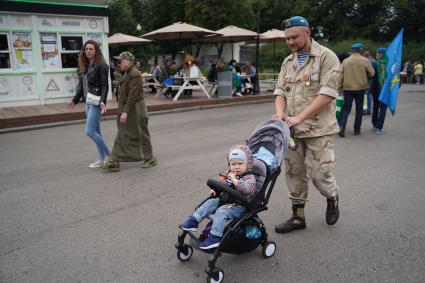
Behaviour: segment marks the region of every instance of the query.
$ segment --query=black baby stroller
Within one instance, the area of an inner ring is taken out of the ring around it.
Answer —
[[[281,171],[280,167],[288,146],[289,130],[287,124],[281,120],[273,119],[262,122],[255,130],[246,142],[254,155],[254,159],[252,171],[256,178],[256,185],[260,190],[258,194],[252,200],[248,201],[244,195],[228,186],[227,184],[214,179],[208,180],[207,185],[212,189],[216,190],[221,200],[225,203],[231,198],[235,198],[245,206],[246,210],[240,218],[231,222],[226,226],[222,240],[217,248],[208,250],[203,250],[199,249],[199,244],[206,238],[211,227],[212,221],[207,224],[203,232],[198,237],[192,232],[183,230],[179,233],[176,245],[178,259],[184,262],[189,260],[193,253],[193,248],[205,252],[213,254],[208,261],[208,267],[205,269],[208,276],[207,282],[222,282],[224,276],[224,272],[215,266],[217,260],[221,253],[238,254],[249,252],[257,248],[261,243],[262,249],[262,254],[266,259],[274,255],[276,248],[276,244],[268,240],[268,236],[264,225],[257,214],[268,209],[267,204],[275,183]],[[184,242],[187,235],[189,235],[189,245]]]

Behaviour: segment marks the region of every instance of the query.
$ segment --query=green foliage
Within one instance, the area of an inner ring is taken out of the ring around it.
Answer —
[[[404,38],[409,41],[424,42],[425,40],[425,22],[424,18],[425,4],[425,0],[392,0],[393,5],[394,9],[394,15],[392,20],[390,21],[388,29],[388,34],[395,34],[403,27],[405,30],[404,34]]]
[[[273,43],[265,44],[260,48],[260,56],[261,60],[260,69],[261,72],[272,72],[273,70],[278,71],[285,57],[290,55],[290,51],[285,42],[280,42],[275,44],[275,56],[273,56]],[[319,43],[329,48],[337,54],[351,51],[351,45],[355,42],[361,42],[364,46],[364,51],[369,50],[373,56],[377,48],[386,47],[391,43],[389,42],[381,42],[365,39],[358,38],[354,40],[344,40],[332,42],[326,41],[327,42],[321,41]],[[411,57],[415,60],[425,60],[425,45],[414,41],[405,42],[403,46],[403,56],[402,61],[405,62]],[[251,49],[255,57],[255,47]]]
[[[408,41],[412,40],[425,41],[425,21],[423,21],[423,12],[425,9],[425,1],[421,0],[355,0],[351,1],[337,0],[295,0],[291,1],[269,0],[261,0],[261,32],[274,28],[280,29],[282,20],[286,19],[292,16],[297,15],[306,17],[309,21],[312,28],[312,33],[317,38],[332,41],[356,38],[363,38],[372,39],[380,41],[387,41],[392,40],[393,36],[403,27],[405,28],[405,37]]]
[[[184,22],[185,20],[185,5],[184,1],[180,0],[151,0],[149,1],[145,0],[143,5],[144,10],[141,13],[141,18],[142,26],[145,32],[155,30],[179,21]]]
[[[415,59],[425,58],[425,48],[422,44],[425,40],[425,22],[422,15],[425,10],[425,0],[355,0],[351,1],[337,0],[294,0],[290,1],[274,0],[259,0],[260,6],[260,24],[261,32],[274,28],[281,29],[281,21],[295,15],[301,15],[308,19],[312,28],[312,36],[336,52],[340,52],[350,50],[352,42],[361,41],[366,47],[372,51],[379,46],[387,46],[402,26],[405,30],[403,59],[411,56]],[[209,29],[216,30],[228,25],[234,25],[252,30],[256,29],[256,14],[257,0],[127,0],[113,0],[109,20],[111,34],[119,32],[137,36],[179,21],[183,21]],[[186,43],[177,41],[169,42],[155,42],[127,48],[140,58],[146,58],[160,54],[175,52],[182,49]],[[273,44],[262,46],[260,59],[264,68],[279,68],[282,60],[289,52],[285,43],[276,43],[276,60],[273,56]],[[136,29],[138,23],[143,28],[139,33]],[[121,47],[110,52],[114,54],[123,49]]]
[[[110,13],[109,20],[110,35],[117,33],[122,33],[135,36],[138,36],[142,34],[143,30],[139,32],[136,25],[141,24],[140,16],[146,4],[144,0],[113,0]],[[155,45],[149,44],[141,44],[139,45],[132,45],[128,46],[124,45],[114,46],[110,46],[109,52],[110,56],[116,56],[123,51],[131,51],[136,57],[136,58],[145,62],[147,58],[150,58],[154,54],[158,54],[159,50]]]
[[[137,31],[136,29],[137,25],[137,21],[133,16],[132,9],[130,5],[131,0],[113,0],[111,7],[111,11],[109,17],[109,22],[110,34],[118,33],[122,33],[132,35],[136,35]]]
[[[424,61],[425,59],[425,45],[421,42],[417,42],[413,41],[415,42],[407,42],[409,43],[403,45],[403,61],[405,61],[410,58],[411,59],[415,61],[419,60]]]
[[[252,9],[248,2],[244,0],[185,0],[185,18],[188,22],[213,30],[217,30],[229,25],[236,25],[236,26],[248,29],[254,29],[255,25],[255,17]]]
[[[354,41],[346,40],[330,43],[332,42],[319,42],[329,48],[338,54],[338,53],[350,51],[351,45],[355,42],[359,42],[363,43],[365,52],[367,49],[374,55],[377,48],[383,47],[386,48],[392,42],[390,41],[385,42],[383,41],[379,42],[371,40],[363,39],[357,39]],[[403,50],[402,61],[405,62],[410,56],[416,60],[422,59],[421,60],[425,59],[425,47],[423,44],[413,41],[407,41],[409,42],[404,42],[403,46]]]

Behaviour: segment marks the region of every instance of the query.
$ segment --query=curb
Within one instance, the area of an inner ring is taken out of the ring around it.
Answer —
[[[186,112],[204,110],[227,107],[239,106],[241,105],[254,104],[267,103],[275,100],[273,95],[269,97],[263,97],[260,99],[252,99],[244,101],[243,100],[237,101],[228,101],[224,100],[224,103],[219,103],[223,101],[210,101],[213,103],[203,103],[196,106],[197,102],[187,102],[187,107],[183,106],[183,104],[181,108],[175,108],[176,105],[168,104],[175,107],[162,107],[165,105],[154,105],[148,106],[149,116],[153,116],[174,113]],[[49,123],[43,123],[34,125],[30,125],[15,127],[0,129],[0,134],[14,133],[35,130],[51,128],[65,126],[83,124],[86,122],[86,118],[82,119],[73,119],[68,121],[64,121]],[[108,114],[108,115],[101,118],[102,121],[115,120],[116,109],[111,109]],[[71,113],[75,115],[79,113]]]

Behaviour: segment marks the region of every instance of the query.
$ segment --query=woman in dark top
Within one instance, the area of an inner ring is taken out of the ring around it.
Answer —
[[[87,120],[85,132],[95,143],[98,151],[98,159],[89,165],[90,168],[96,168],[102,166],[104,162],[104,160],[110,156],[110,152],[108,147],[104,141],[100,128],[100,123],[101,115],[106,113],[106,102],[108,91],[108,75],[109,69],[102,54],[98,43],[92,40],[88,40],[83,46],[79,54],[79,66],[78,70],[79,76],[79,85],[76,93],[72,101],[68,103],[68,110],[73,109],[76,104],[83,98],[86,103],[86,112]]]

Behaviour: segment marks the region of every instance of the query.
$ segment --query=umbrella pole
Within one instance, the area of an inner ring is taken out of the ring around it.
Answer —
[[[231,47],[232,51],[231,49],[232,53],[232,57],[231,60],[234,59],[234,51],[232,37],[231,39]]]
[[[277,79],[275,78],[276,70],[276,66],[275,68],[276,63],[275,48],[275,39],[273,39],[273,58],[274,62],[273,67],[273,80]]]

